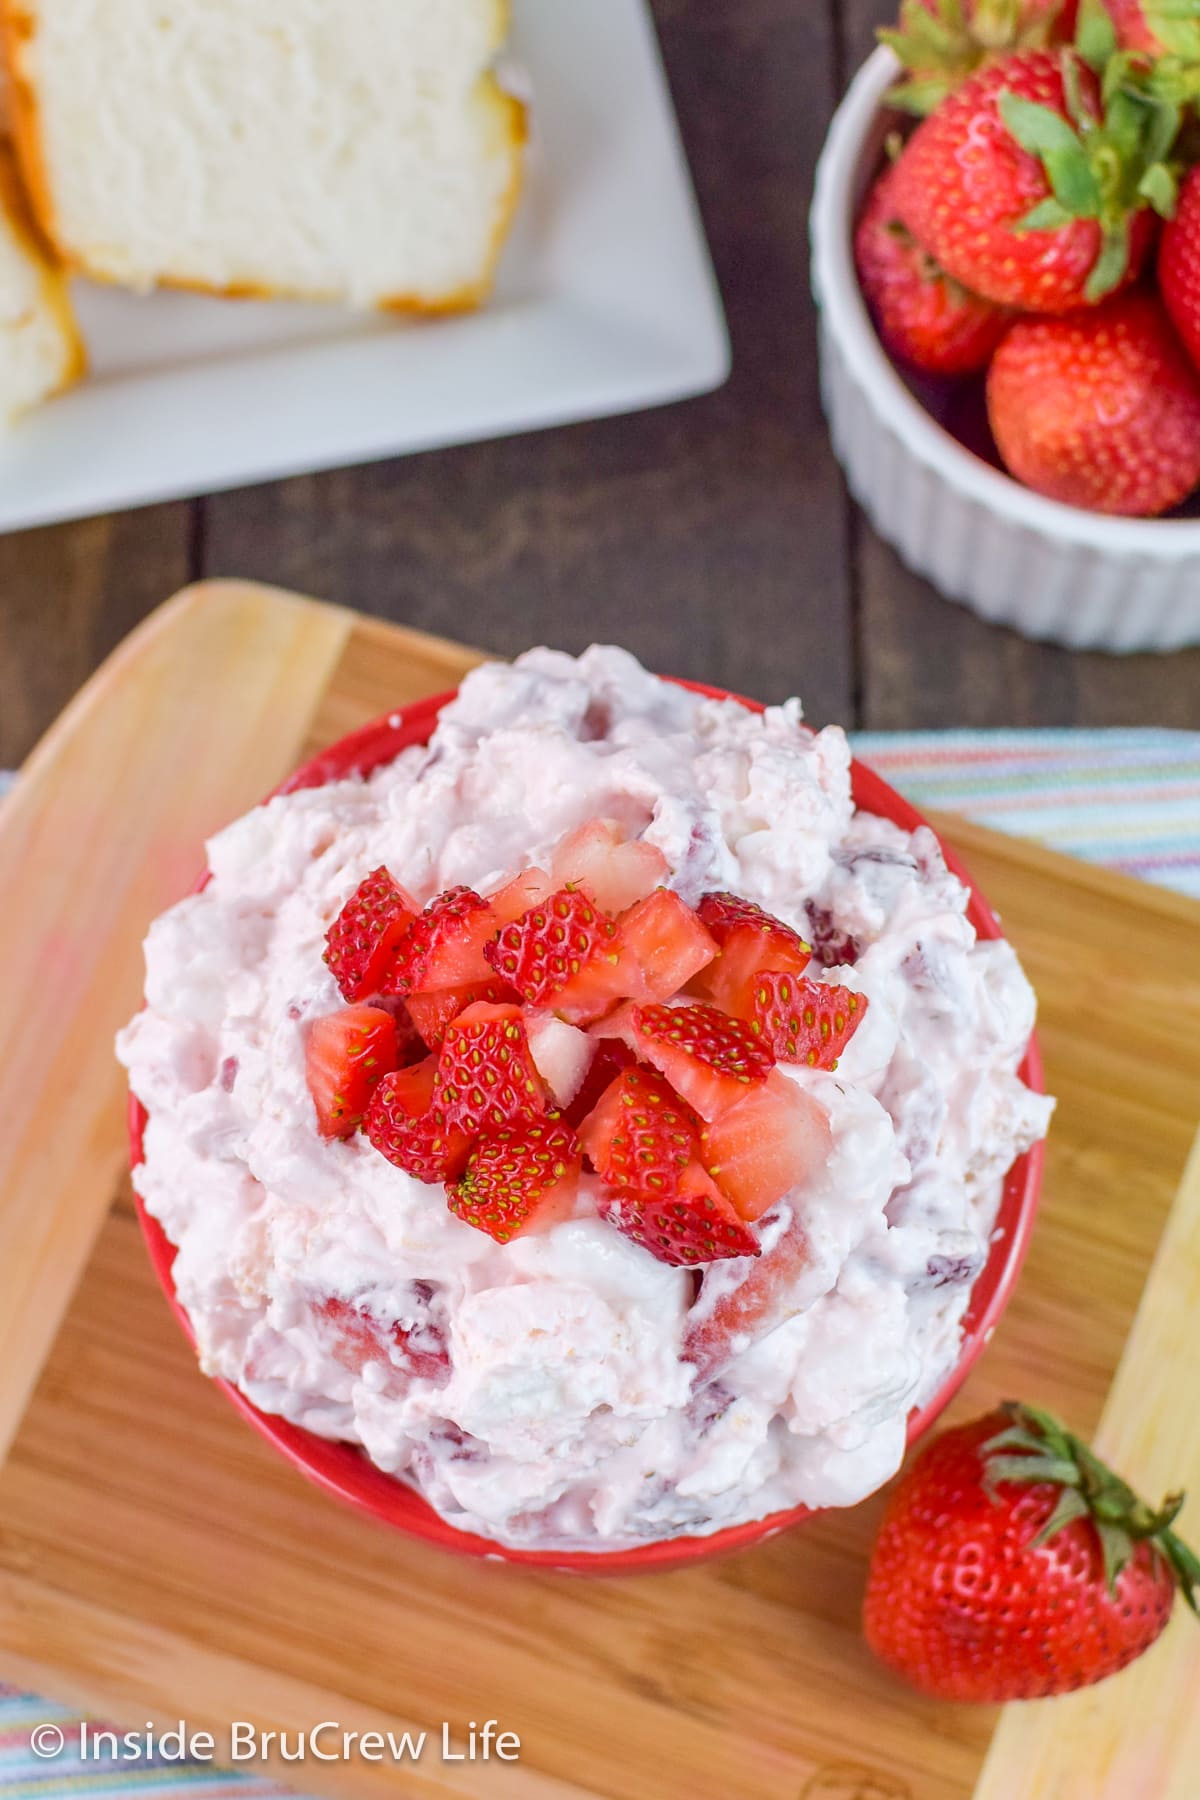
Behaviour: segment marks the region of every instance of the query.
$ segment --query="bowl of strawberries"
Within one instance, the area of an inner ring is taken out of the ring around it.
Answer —
[[[1200,20],[1181,19],[1165,0],[902,0],[898,21],[855,77],[831,126],[818,171],[812,214],[813,282],[820,318],[822,393],[836,449],[854,494],[907,563],[952,599],[1030,636],[1105,651],[1169,650],[1200,641],[1200,49]]]

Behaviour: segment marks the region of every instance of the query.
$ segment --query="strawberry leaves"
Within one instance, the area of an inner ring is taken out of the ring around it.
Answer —
[[[1062,1489],[1052,1512],[1031,1543],[1031,1548],[1044,1545],[1077,1520],[1091,1520],[1101,1546],[1106,1586],[1112,1595],[1139,1542],[1148,1541],[1166,1561],[1188,1606],[1200,1616],[1200,1560],[1170,1528],[1184,1505],[1183,1494],[1169,1495],[1160,1508],[1152,1509],[1086,1445],[1045,1412],[1032,1406],[1010,1404],[1006,1409],[1012,1423],[980,1446],[985,1490],[999,1503],[998,1488],[1004,1484],[1052,1485]]]
[[[1147,204],[1166,218],[1173,215],[1177,183],[1168,159],[1180,130],[1180,107],[1128,76],[1121,58],[1113,59],[1103,65],[1103,118],[1096,118],[1083,100],[1080,83],[1081,60],[1072,53],[1062,54],[1063,89],[1066,113],[1007,89],[997,99],[997,112],[1014,140],[1042,165],[1051,192],[1013,226],[1017,233],[1058,230],[1077,218],[1096,221],[1102,231],[1100,248],[1084,288],[1084,297],[1092,304],[1116,288],[1126,276],[1130,260],[1130,225],[1134,214]],[[1088,25],[1087,38],[1099,51],[1102,34]]]

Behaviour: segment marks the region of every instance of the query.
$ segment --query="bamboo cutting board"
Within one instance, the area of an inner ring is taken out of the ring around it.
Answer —
[[[0,816],[0,1022],[4,1185],[0,1193],[0,1461],[0,1648],[0,1673],[131,1725],[184,1720],[226,1742],[231,1719],[295,1731],[329,1719],[350,1730],[428,1731],[432,1743],[417,1764],[319,1763],[275,1767],[295,1785],[336,1795],[491,1796],[506,1800],[967,1800],[977,1784],[997,1715],[936,1705],[894,1683],[867,1655],[856,1628],[865,1561],[880,1502],[797,1529],[724,1563],[625,1580],[573,1580],[441,1556],[361,1520],[314,1491],[269,1451],[201,1377],[149,1271],[122,1174],[121,1080],[110,1054],[111,1032],[138,1004],[141,935],[151,914],[189,884],[204,833],[250,804],[299,759],[377,712],[452,684],[475,658],[463,649],[269,590],[221,582],[180,595],[126,642],[39,748]],[[1017,1298],[954,1411],[963,1416],[1009,1394],[1045,1403],[1089,1433],[1102,1411],[1200,1116],[1200,907],[955,821],[945,828],[1004,919],[1039,992],[1048,1083],[1060,1098],[1040,1223]],[[522,1740],[519,1764],[440,1760],[443,1721],[460,1747],[470,1720],[494,1719]],[[1058,1799],[1060,1788],[1005,1774],[1007,1720],[988,1770],[987,1800]],[[1132,1429],[1113,1429],[1128,1474],[1176,1480]],[[1175,1800],[1166,1784],[1120,1790],[1119,1800]],[[1200,1504],[1191,1503],[1182,1527],[1200,1539]],[[1135,1671],[1095,1694],[1116,1698]],[[1176,1626],[1154,1656],[1174,1655]]]

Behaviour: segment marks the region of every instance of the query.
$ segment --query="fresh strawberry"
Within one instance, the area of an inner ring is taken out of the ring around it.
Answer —
[[[460,1179],[448,1189],[448,1208],[463,1221],[504,1244],[531,1225],[552,1223],[572,1204],[580,1170],[579,1145],[572,1130],[556,1114],[513,1128],[503,1127],[477,1142]]]
[[[601,909],[617,914],[646,896],[665,881],[669,869],[664,856],[657,848],[638,839],[630,840],[616,821],[597,818],[585,823],[565,838],[553,854],[552,870],[557,886],[580,885]]]
[[[1141,291],[1112,299],[1102,307],[1057,320],[1025,319],[1014,324],[994,357],[988,377],[987,402],[992,431],[1007,468],[1023,483],[1052,499],[1099,512],[1151,517],[1172,507],[1200,483],[1200,378],[1184,353],[1156,296]]]
[[[621,1038],[603,1038],[595,1039],[595,1052],[576,1096],[564,1107],[564,1117],[577,1131],[593,1110],[615,1077],[624,1069],[633,1065],[636,1060],[633,1052]]]
[[[489,980],[493,973],[482,952],[495,931],[495,922],[488,904],[469,887],[459,886],[441,892],[431,900],[400,940],[386,975],[385,991],[402,995]]]
[[[699,1148],[697,1120],[658,1072],[643,1065],[625,1069],[610,1085],[580,1129],[580,1143],[597,1174],[610,1185],[649,1196],[666,1197],[674,1193],[685,1170],[697,1160]]]
[[[547,1013],[531,1013],[525,1020],[532,1059],[556,1106],[561,1109],[574,1101],[586,1079],[597,1050],[597,1043],[588,1033]]]
[[[399,1365],[413,1377],[443,1385],[450,1375],[450,1359],[444,1334],[428,1316],[428,1305],[415,1296],[414,1318],[385,1322],[364,1306],[331,1295],[313,1303],[312,1311],[335,1359],[356,1375],[368,1362],[384,1360]],[[412,1283],[412,1289],[426,1288],[428,1284]]]
[[[325,1138],[348,1137],[358,1128],[378,1081],[397,1065],[397,1030],[390,1013],[375,1007],[355,1005],[314,1021],[309,1031],[305,1048],[307,1085],[316,1110],[319,1133]]]
[[[828,1070],[836,1069],[839,1057],[861,1023],[869,1004],[867,996],[843,987],[785,973],[765,971],[755,980],[749,1022],[753,1031],[773,1052],[777,1060]]]
[[[1010,318],[1007,311],[972,293],[943,272],[897,216],[892,196],[896,172],[889,166],[872,187],[855,231],[854,250],[859,283],[882,343],[892,357],[926,373],[948,376],[964,375],[984,369]]]
[[[489,896],[487,901],[494,923],[494,931],[520,918],[532,908],[546,902],[560,884],[539,867],[531,866],[523,871],[506,885]]]
[[[616,976],[619,995],[647,1003],[671,999],[706,968],[717,954],[717,945],[697,915],[673,890],[660,887],[625,911],[618,920],[618,952]]]
[[[405,1067],[422,1060],[427,1055],[428,1047],[418,1029],[410,1009],[400,997],[393,995],[376,995],[373,1004],[390,1015],[395,1023],[397,1038],[396,1067]]]
[[[404,937],[420,910],[416,902],[394,880],[386,868],[381,866],[366,877],[347,901],[327,933],[324,957],[346,1001],[358,1001],[379,991],[398,942]]]
[[[1031,1407],[1011,1405],[941,1435],[919,1455],[890,1496],[873,1555],[864,1607],[866,1641],[891,1668],[923,1691],[941,1698],[989,1704],[1059,1694],[1101,1681],[1137,1658],[1159,1637],[1171,1613],[1177,1588],[1196,1611],[1200,1562],[1170,1528],[1184,1501],[1175,1495],[1156,1513],[1055,1420]]]
[[[738,1355],[799,1312],[799,1283],[813,1261],[808,1239],[793,1216],[756,1262],[743,1271],[735,1286],[721,1288],[714,1300],[703,1288],[685,1329],[682,1356],[697,1367],[697,1386],[709,1380]]]
[[[712,1120],[744,1097],[753,1084],[763,1081],[776,1061],[771,1051],[757,1038],[748,1025],[705,1003],[676,1007],[656,1004],[625,1008],[602,1028],[623,1038],[641,1059],[650,1063],[664,1075],[679,1096],[705,1119]]]
[[[1164,227],[1159,253],[1157,273],[1160,295],[1174,326],[1193,365],[1200,369],[1200,165],[1189,170],[1181,185],[1175,216]]]
[[[508,1005],[518,1003],[520,997],[509,984],[497,978],[473,982],[461,987],[441,988],[427,992],[411,994],[408,999],[408,1010],[424,1044],[432,1051],[440,1048],[448,1024],[468,1006],[478,1002]]]
[[[1072,41],[1078,0],[902,0],[898,28],[878,30],[877,36],[895,52],[905,71],[904,79],[887,94],[889,103],[922,116],[932,111],[984,62],[1021,48],[1036,48]]]
[[[364,1131],[375,1149],[396,1166],[420,1180],[433,1184],[455,1178],[465,1165],[472,1144],[470,1135],[448,1119],[444,1102],[437,1090],[437,1058],[431,1057],[421,1064],[389,1074],[378,1084],[365,1117]]]
[[[585,891],[562,888],[505,927],[484,948],[484,956],[500,978],[512,985],[527,1003],[570,1013],[581,1005],[588,1008],[593,985],[589,980],[590,966],[614,955],[616,928],[610,917],[596,906]]]
[[[1120,89],[1105,115],[1097,75],[1074,51],[1024,52],[983,68],[919,125],[895,166],[891,198],[903,223],[944,272],[987,300],[1027,311],[1061,313],[1097,301],[1137,275],[1153,240],[1154,219],[1147,200],[1167,214],[1173,205],[1174,184],[1165,162],[1179,118],[1176,112]]]
[[[719,947],[719,958],[704,972],[703,984],[719,1006],[741,1018],[752,1017],[755,986],[759,973],[765,969],[801,973],[811,959],[811,948],[794,930],[749,900],[722,891],[703,895],[698,908],[699,916]]]
[[[833,1143],[826,1110],[778,1070],[772,1070],[765,1082],[755,1085],[740,1102],[701,1130],[699,1155],[703,1166],[743,1218],[757,1220],[828,1159]]]
[[[753,1257],[759,1255],[759,1242],[697,1162],[690,1163],[680,1173],[669,1197],[658,1197],[645,1192],[618,1192],[600,1201],[601,1216],[642,1246],[659,1260],[674,1265],[694,1266],[735,1257]]]
[[[533,1061],[520,1007],[482,1003],[470,1005],[447,1026],[438,1062],[439,1095],[449,1120],[473,1137],[535,1122],[547,1111],[547,1091]]]
[[[1124,50],[1156,57],[1168,55],[1189,64],[1200,61],[1200,12],[1186,0],[1103,0],[1115,28],[1117,39]]]

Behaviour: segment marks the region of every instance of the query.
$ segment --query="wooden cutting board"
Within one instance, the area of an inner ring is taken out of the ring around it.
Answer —
[[[350,1515],[282,1465],[201,1377],[149,1271],[123,1177],[122,1086],[110,1034],[139,1002],[140,940],[149,917],[191,881],[204,833],[245,808],[301,757],[376,713],[453,683],[475,658],[469,651],[269,590],[219,582],[180,595],[121,647],[41,745],[0,815],[0,1119],[0,1454],[12,1443],[0,1474],[0,1673],[131,1725],[184,1720],[226,1742],[231,1719],[294,1732],[328,1718],[346,1729],[427,1730],[432,1741],[417,1764],[277,1763],[275,1772],[299,1786],[340,1796],[511,1796],[513,1800],[965,1800],[974,1790],[997,1715],[933,1704],[893,1682],[862,1647],[856,1616],[879,1501],[810,1524],[723,1563],[651,1577],[578,1581],[443,1557]],[[1200,1115],[1200,906],[954,821],[945,829],[1004,918],[1039,993],[1048,1082],[1060,1098],[1040,1223],[1019,1292],[954,1412],[974,1413],[1004,1394],[1036,1399],[1091,1432],[1101,1413]],[[521,1738],[520,1763],[442,1761],[443,1721],[461,1749],[469,1721],[491,1718]],[[1035,1789],[994,1770],[988,1800],[1025,1800]],[[1150,1451],[1128,1432],[1119,1441],[1129,1475]],[[1159,1800],[1165,1785],[1136,1788],[1137,1800]],[[1200,1504],[1183,1521],[1200,1539]]]

